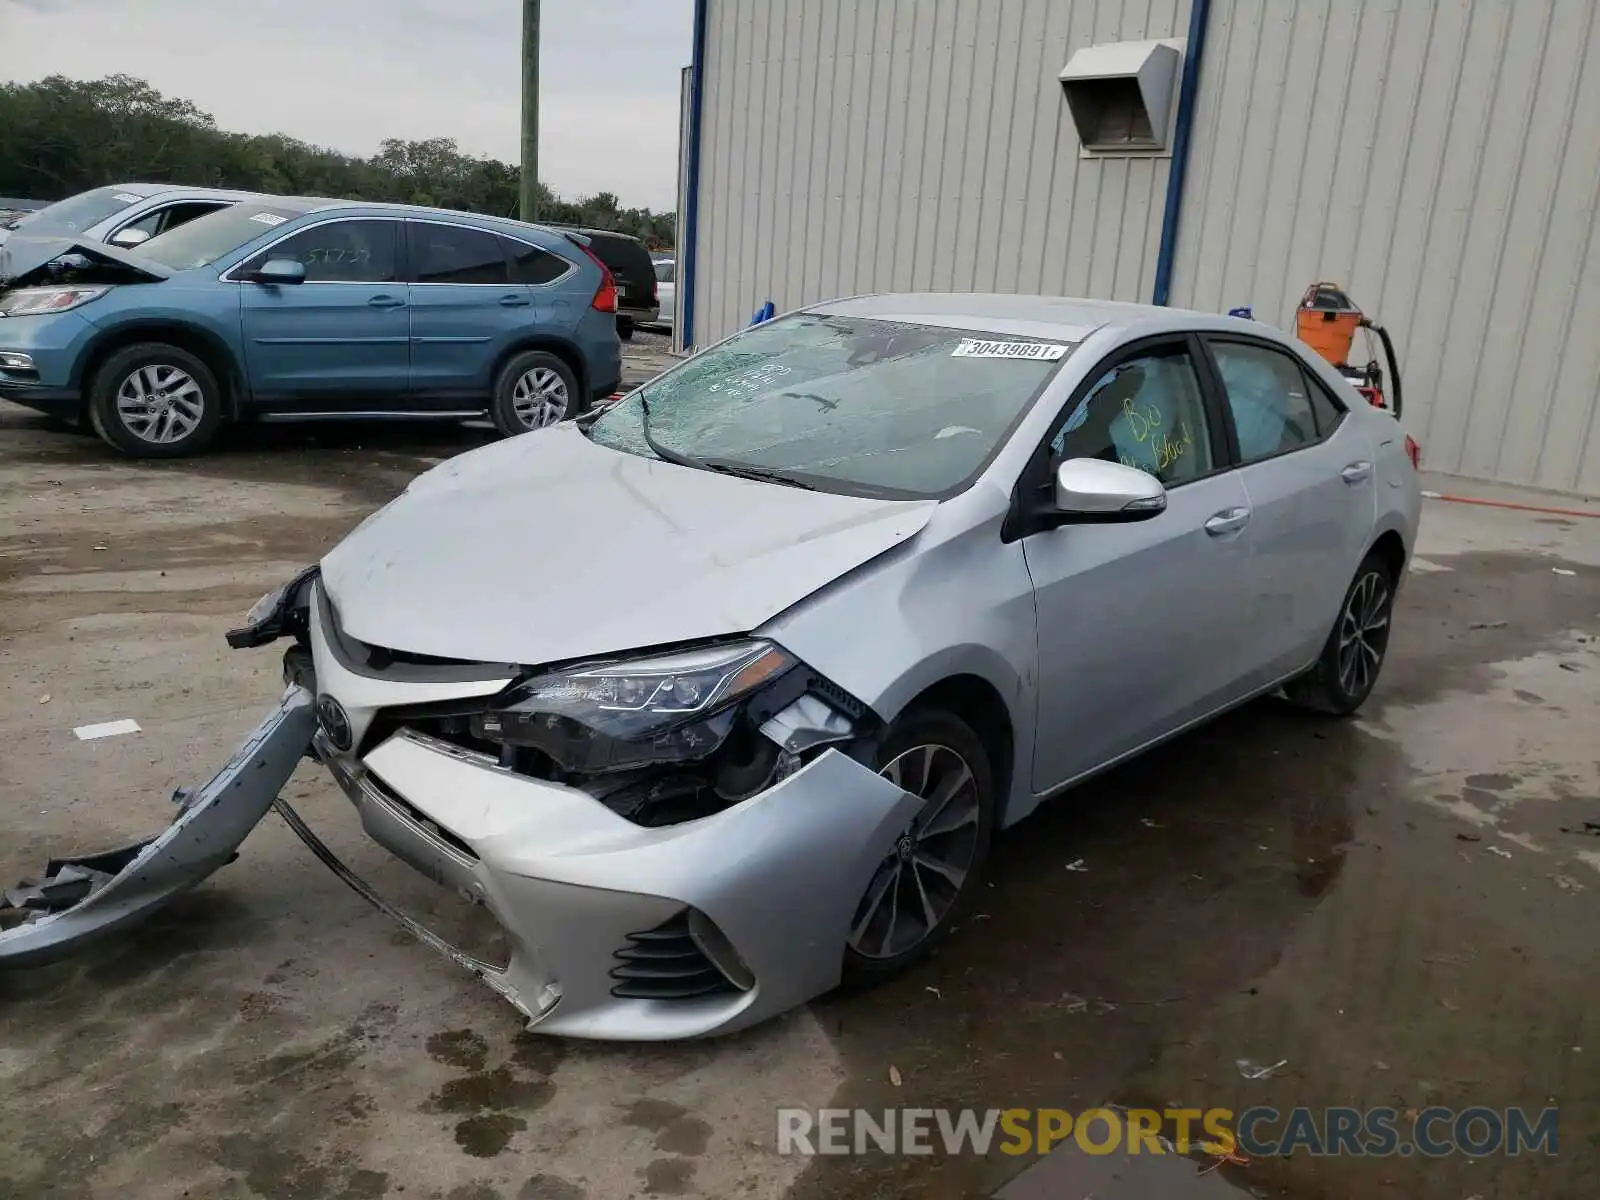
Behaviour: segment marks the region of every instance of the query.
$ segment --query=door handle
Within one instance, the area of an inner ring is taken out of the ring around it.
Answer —
[[[1230,508],[1217,513],[1205,521],[1204,527],[1209,536],[1220,537],[1236,533],[1243,529],[1249,520],[1251,513],[1249,508]]]
[[[1365,481],[1371,477],[1372,471],[1372,466],[1371,462],[1363,460],[1347,465],[1340,473],[1342,478],[1347,484],[1354,485]]]
[[[378,295],[370,298],[367,302],[369,306],[377,308],[395,308],[404,306],[405,300],[389,295]]]
[[[499,302],[502,306],[509,307],[525,307],[529,305],[530,301],[526,296],[510,295],[505,295],[500,298]]]

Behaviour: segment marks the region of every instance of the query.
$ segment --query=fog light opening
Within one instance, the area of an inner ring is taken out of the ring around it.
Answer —
[[[688,920],[688,927],[691,938],[702,954],[740,991],[748,992],[754,985],[756,979],[728,938],[711,919],[696,909],[690,909]]]

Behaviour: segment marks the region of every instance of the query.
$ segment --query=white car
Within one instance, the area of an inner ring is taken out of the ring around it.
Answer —
[[[126,183],[92,189],[9,219],[0,229],[0,246],[11,237],[83,238],[128,249],[190,221],[255,196],[255,193],[163,183]]]
[[[144,894],[210,873],[270,804],[309,741],[374,839],[436,883],[492,913],[511,945],[505,962],[475,962],[405,916],[406,927],[490,984],[543,1032],[611,1039],[673,1038],[727,1032],[778,1014],[840,983],[891,976],[934,946],[978,894],[993,835],[1083,779],[1267,691],[1340,715],[1361,706],[1381,670],[1421,508],[1415,443],[1307,347],[1254,322],[1149,307],[1019,296],[893,295],[834,301],[752,327],[687,360],[599,414],[483,447],[434,467],[300,576],[263,600],[229,642],[245,648],[290,636],[284,701],[211,784],[192,795],[165,846],[177,862],[129,868],[101,888],[106,921],[125,920]],[[44,921],[0,933],[0,961],[59,952]],[[352,879],[281,799],[277,808],[317,853]]]
[[[656,324],[670,330],[674,327],[676,310],[675,295],[675,261],[671,259],[656,259],[654,265],[657,282],[657,293],[659,308],[659,314]]]

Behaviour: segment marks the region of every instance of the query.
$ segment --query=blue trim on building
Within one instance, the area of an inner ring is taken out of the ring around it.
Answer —
[[[1210,0],[1191,0],[1190,19],[1174,134],[1173,154],[1170,166],[1152,300],[1155,305],[1166,306],[1169,301],[1175,261],[1181,209],[1202,58],[1209,20]]]
[[[697,256],[705,55],[709,0],[695,0],[691,66],[690,103],[685,211],[680,216],[682,226],[679,240],[683,248],[678,273],[680,287],[684,289],[681,306],[681,343],[687,350],[694,345],[695,292]]]

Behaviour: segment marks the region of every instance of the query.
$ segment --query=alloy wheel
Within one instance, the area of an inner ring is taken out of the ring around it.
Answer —
[[[902,956],[925,940],[948,915],[975,863],[979,847],[980,803],[976,780],[964,756],[945,745],[921,745],[899,754],[879,772],[887,780],[923,799],[922,807],[875,872],[852,920],[849,947],[866,959],[884,960]]]
[[[556,371],[548,367],[535,367],[518,378],[512,393],[512,405],[518,420],[528,429],[540,429],[561,421],[566,415],[569,405],[568,389],[566,383]]]
[[[143,441],[155,444],[171,444],[190,436],[205,416],[206,399],[200,385],[184,370],[171,364],[151,363],[134,369],[118,388],[115,401],[118,417],[128,432]]]
[[[1364,575],[1353,588],[1339,623],[1337,662],[1340,686],[1348,696],[1364,696],[1372,687],[1383,659],[1389,634],[1390,610],[1390,588],[1381,573],[1371,571]]]

